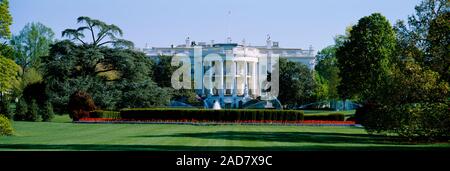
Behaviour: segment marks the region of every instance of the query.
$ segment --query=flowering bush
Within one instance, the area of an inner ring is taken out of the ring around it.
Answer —
[[[5,135],[12,135],[13,133],[13,129],[10,122],[8,118],[2,114],[0,114],[0,136]]]

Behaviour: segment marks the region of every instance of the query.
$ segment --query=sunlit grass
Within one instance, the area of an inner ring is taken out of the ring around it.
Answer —
[[[58,116],[51,122],[14,122],[15,136],[0,137],[0,150],[264,150],[285,150],[289,151],[306,150],[450,150],[450,143],[428,144],[409,144],[394,137],[388,138],[368,135],[363,128],[351,127],[278,126],[264,125],[257,126],[245,125],[198,126],[190,125],[160,124],[80,124],[72,123],[68,115]]]

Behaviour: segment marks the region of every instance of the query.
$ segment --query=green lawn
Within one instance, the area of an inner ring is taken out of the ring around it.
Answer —
[[[67,116],[58,116],[52,123],[36,122],[14,122],[15,136],[5,137],[0,137],[0,150],[287,150],[291,151],[302,150],[450,150],[450,143],[428,144],[412,144],[402,143],[394,138],[390,139],[383,137],[367,135],[362,128],[350,127],[322,127],[300,126],[253,126],[237,125],[215,126],[172,125],[156,124],[72,124]]]

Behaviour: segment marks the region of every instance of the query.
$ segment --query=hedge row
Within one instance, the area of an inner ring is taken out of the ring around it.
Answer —
[[[95,111],[91,111],[89,115],[91,115],[88,117],[93,118],[108,118],[117,119],[121,118],[120,116],[120,112],[114,111],[109,111],[97,110],[93,110]]]
[[[120,111],[120,117],[123,119],[152,120],[197,120],[220,121],[246,121],[250,120],[259,121],[265,120],[280,121],[299,121],[303,120],[303,111],[291,110],[269,110],[247,109],[238,109],[218,110],[196,109],[177,109],[155,108],[136,108],[132,109],[124,109]]]
[[[332,114],[322,115],[324,114],[317,115],[311,114],[313,115],[304,115],[304,120],[318,120],[335,121],[345,121],[345,115],[341,113],[330,113]]]

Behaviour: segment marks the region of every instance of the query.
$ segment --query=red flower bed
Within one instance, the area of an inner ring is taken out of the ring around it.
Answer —
[[[127,119],[123,119],[103,118],[82,118],[77,122],[84,123],[152,123],[185,124],[240,124],[275,124],[298,125],[331,125],[329,126],[337,125],[335,126],[344,125],[355,125],[355,121],[333,121],[315,120],[293,121],[279,121],[265,120],[259,121],[251,120],[247,120],[232,122],[213,122],[206,120],[201,121],[192,119],[172,120],[147,120]]]

